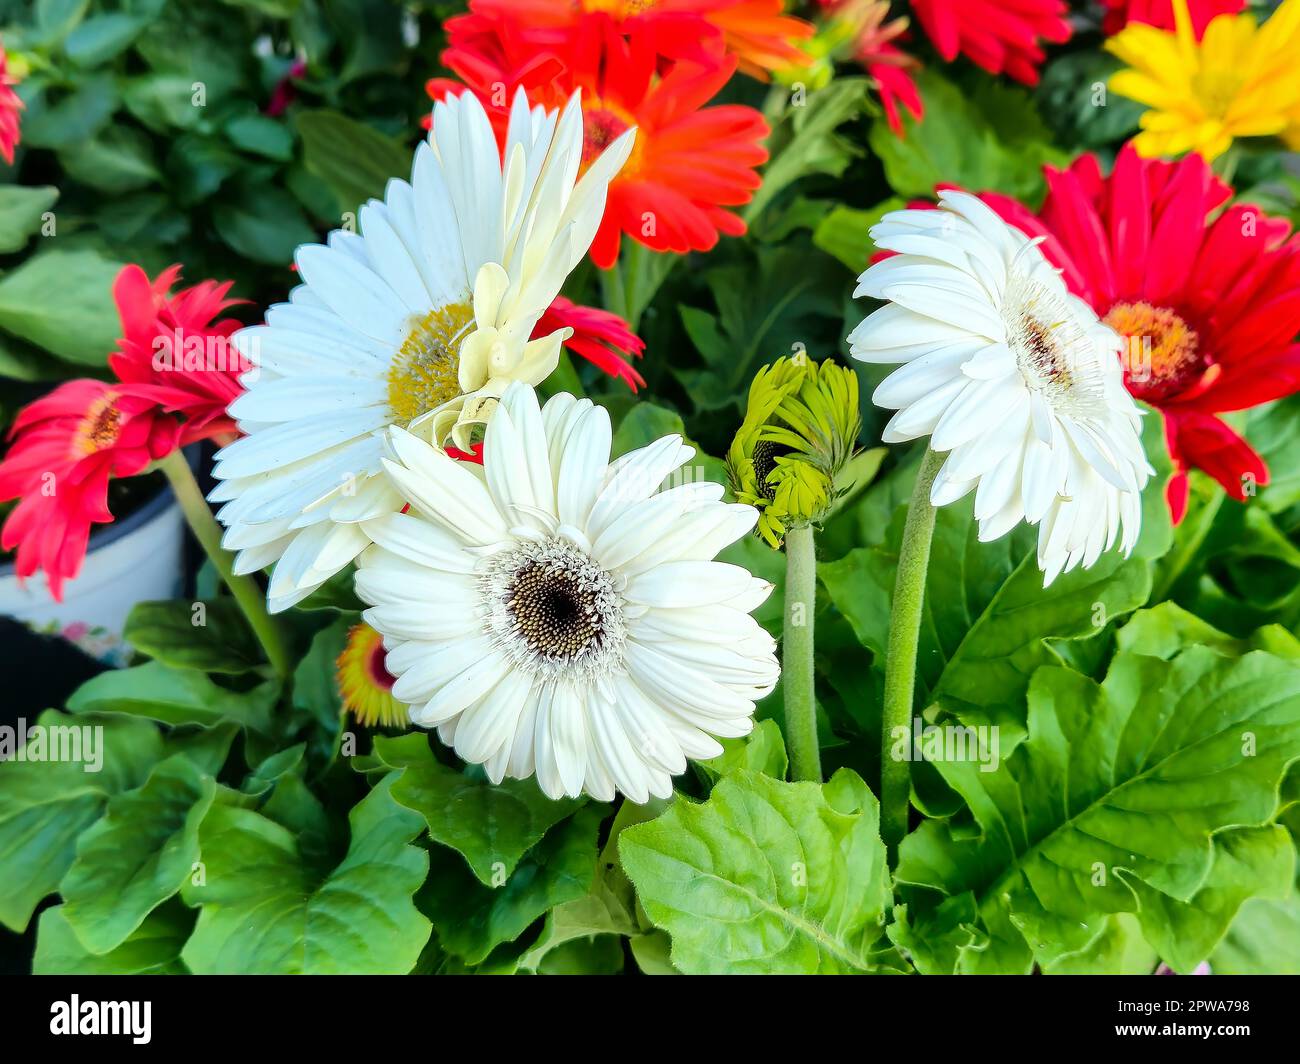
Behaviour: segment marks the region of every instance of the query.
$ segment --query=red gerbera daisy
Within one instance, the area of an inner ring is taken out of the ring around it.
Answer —
[[[646,382],[629,362],[630,358],[639,357],[644,351],[644,343],[618,315],[605,310],[579,305],[561,296],[556,299],[542,316],[533,332],[534,338],[548,335],[561,328],[570,327],[574,331],[565,344],[572,352],[592,363],[608,374],[623,380],[635,391]]]
[[[912,6],[917,18],[944,60],[953,61],[960,52],[989,73],[1007,75],[1030,86],[1038,82],[1038,67],[1045,57],[1040,41],[1062,43],[1071,37],[1071,27],[1066,19],[1067,7],[1065,0],[913,0]]]
[[[532,31],[574,30],[589,12],[609,16],[619,33],[637,34],[652,42],[656,51],[665,58],[705,61],[712,55],[724,51],[735,56],[742,71],[765,80],[771,70],[809,63],[809,57],[792,42],[813,36],[814,26],[802,20],[784,15],[782,0],[471,0],[470,12],[499,18]]]
[[[91,524],[113,521],[107,502],[108,478],[137,475],[152,461],[164,457],[179,444],[180,422],[161,411],[154,402],[101,381],[75,380],[64,384],[19,412],[9,435],[14,440],[0,466],[0,500],[21,499],[0,532],[0,548],[17,549],[16,574],[23,579],[43,569],[55,600],[61,599],[63,582],[76,576],[85,557]]]
[[[0,41],[0,156],[11,166],[14,159],[14,151],[20,139],[19,113],[25,106],[11,87],[17,83],[17,78],[7,72],[7,57]]]
[[[243,390],[237,377],[251,368],[228,339],[242,324],[232,317],[214,321],[226,308],[244,301],[227,299],[232,282],[205,281],[172,295],[170,290],[180,277],[180,265],[171,266],[152,282],[138,265],[128,265],[117,275],[113,290],[124,332],[116,353],[109,356],[110,368],[131,391],[185,417],[182,444],[236,430],[225,410]]]
[[[1117,33],[1130,22],[1142,23],[1170,31],[1175,29],[1172,0],[1105,0],[1107,8],[1103,22],[1103,30],[1108,36]],[[1198,40],[1202,37],[1206,28],[1211,20],[1221,14],[1238,14],[1246,7],[1246,0],[1188,0],[1188,6],[1194,32]]]
[[[1199,467],[1219,482],[1232,497],[1244,501],[1250,481],[1266,485],[1269,473],[1261,456],[1215,415],[1272,401],[1300,389],[1300,345],[1293,342],[1300,330],[1300,241],[1286,220],[1267,217],[1253,207],[1235,204],[1215,215],[1233,193],[1195,153],[1176,163],[1142,159],[1129,144],[1122,150],[1109,177],[1103,177],[1096,157],[1084,154],[1065,171],[1046,168],[1049,195],[1037,215],[1008,197],[988,193],[983,198],[1006,220],[1032,237],[1044,236],[1043,252],[1061,270],[1069,287],[1128,340],[1126,374],[1131,393],[1162,411],[1175,472],[1167,491],[1173,520],[1182,519],[1188,497],[1187,469]]]
[[[741,105],[705,106],[735,71],[736,58],[724,58],[707,65],[679,60],[662,73],[654,43],[644,35],[621,36],[606,16],[584,16],[572,38],[556,44],[545,58],[534,49],[529,56],[523,39],[498,19],[474,21],[471,33],[457,38],[442,59],[477,93],[487,109],[503,123],[516,87],[524,86],[532,103],[557,109],[576,89],[582,92],[586,140],[583,166],[629,126],[638,127],[636,144],[626,165],[609,186],[604,217],[591,249],[592,260],[603,269],[616,262],[623,232],[656,251],[683,252],[712,249],[721,233],[741,235],[746,224],[727,208],[746,204],[761,182],[755,168],[768,158],[761,144],[769,130],[760,113]],[[438,99],[451,86],[443,79],[429,82],[428,91]]]

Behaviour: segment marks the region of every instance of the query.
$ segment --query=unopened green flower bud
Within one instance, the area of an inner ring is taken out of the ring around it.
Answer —
[[[783,358],[760,370],[751,385],[745,419],[727,454],[727,467],[732,489],[738,499],[759,509],[758,533],[772,548],[780,547],[788,530],[822,522],[845,489],[841,476],[854,453],[861,426],[857,375],[830,359],[818,364],[802,353],[791,358]]]

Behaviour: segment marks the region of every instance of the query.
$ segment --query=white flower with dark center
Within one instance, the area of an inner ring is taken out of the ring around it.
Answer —
[[[1140,529],[1141,491],[1151,473],[1140,440],[1140,411],[1124,387],[1118,335],[1068,290],[1034,243],[1003,222],[975,196],[945,190],[939,209],[890,212],[870,232],[878,247],[899,253],[875,264],[861,276],[855,296],[867,295],[889,303],[866,318],[848,337],[852,356],[866,362],[903,364],[881,382],[872,399],[880,406],[896,410],[883,432],[885,442],[901,442],[929,435],[932,450],[948,454],[933,484],[931,503],[944,506],[974,490],[980,540],[998,539],[1022,520],[1039,525],[1038,560],[1048,585],[1060,572],[1091,564],[1118,541],[1126,553],[1135,545]]]
[[[380,460],[388,426],[403,426],[440,446],[449,439],[464,450],[511,380],[539,383],[554,370],[567,329],[530,341],[535,326],[591,243],[603,214],[607,185],[628,157],[634,132],[629,130],[588,166],[583,157],[583,120],[577,94],[560,115],[529,108],[522,90],[514,100],[503,154],[480,102],[469,92],[436,104],[430,138],[415,152],[411,181],[390,180],[383,202],[372,200],[359,211],[360,234],[335,230],[324,245],[303,245],[294,256],[304,283],[266,314],[266,324],[238,332],[234,344],[257,368],[243,379],[248,389],[229,409],[246,436],[219,452],[214,471],[226,548],[238,551],[237,572],[251,572],[277,562],[268,595],[272,610],[282,610],[305,597],[354,559],[368,542],[360,523],[400,507],[401,500],[382,474]]]
[[[456,461],[405,430],[391,430],[395,460],[384,461],[412,509],[365,522],[373,543],[358,560],[357,591],[368,604],[364,619],[383,635],[394,696],[409,705],[412,722],[432,729],[467,762],[482,763],[491,779],[536,777],[549,797],[584,792],[608,801],[617,790],[638,802],[671,794],[671,777],[685,770],[687,758],[710,758],[722,751],[714,736],[739,737],[751,731],[754,701],[770,693],[779,676],[772,637],[748,615],[772,590],[742,567],[712,560],[718,551],[751,531],[758,515],[751,506],[722,503],[722,485],[697,480],[658,490],[694,453],[678,436],[665,437],[610,463],[611,430],[607,411],[565,393],[552,398],[542,410],[531,387],[513,384],[486,427],[483,467]]]

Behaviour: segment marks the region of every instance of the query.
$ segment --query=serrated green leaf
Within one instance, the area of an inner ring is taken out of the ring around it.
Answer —
[[[1295,877],[1296,853],[1289,833],[1279,825],[1232,830],[1215,835],[1213,862],[1206,880],[1189,902],[1178,901],[1136,880],[1133,885],[1140,902],[1138,915],[1145,939],[1155,948],[1162,960],[1179,973],[1189,974],[1211,954],[1244,903],[1253,898],[1285,900],[1291,892]]]
[[[1062,574],[1045,590],[1035,554],[1036,530],[1022,527],[994,542],[980,543],[969,498],[937,511],[917,658],[917,709],[936,703],[968,723],[1024,723],[1024,693],[1035,668],[1060,661],[1049,641],[1091,638],[1104,624],[1144,604],[1151,588],[1150,566],[1140,558],[1125,559],[1118,552],[1105,553],[1091,569]],[[898,510],[884,545],[854,549],[841,559],[819,564],[819,576],[836,607],[848,618],[861,642],[883,663],[905,510]]]
[[[411,899],[428,873],[428,855],[410,842],[421,832],[420,818],[393,802],[389,793],[391,778],[379,783],[350,813],[351,843],[344,860],[332,869],[305,863],[294,833],[255,811],[222,804],[213,805],[199,832],[205,875],[203,883],[187,882],[181,894],[188,905],[202,907],[195,929],[181,955],[186,965],[197,974],[403,974],[412,970],[430,934],[430,923],[417,911]]]
[[[214,780],[181,754],[158,763],[142,787],[110,797],[103,817],[79,838],[75,861],[61,882],[63,918],[90,952],[101,955],[120,946],[158,905],[177,893],[199,862],[199,825],[210,807],[217,788]]]
[[[788,758],[783,737],[779,725],[772,719],[757,722],[750,735],[742,739],[725,739],[721,740],[725,752],[714,758],[699,762],[699,766],[711,779],[715,780],[741,769],[749,769],[779,780],[784,780],[788,767]]]
[[[881,160],[890,186],[900,197],[932,197],[938,184],[955,184],[973,192],[998,191],[1032,203],[1043,189],[1042,163],[1064,163],[1063,155],[1052,148],[1030,99],[1019,90],[1004,88],[986,114],[975,100],[929,68],[916,78],[926,112],[921,122],[904,115],[905,135],[897,137],[882,118],[873,123],[869,138],[871,148]]]
[[[687,974],[834,973],[872,970],[871,947],[881,934],[889,891],[884,848],[879,836],[877,800],[857,775],[842,768],[826,785],[781,782],[747,769],[721,779],[707,802],[696,805],[680,797],[661,818],[623,831],[618,846],[622,863],[649,918],[672,937],[672,962]]]
[[[1142,890],[1157,891],[1176,902],[1193,903],[1210,880],[1216,834],[1226,828],[1263,825],[1274,815],[1280,778],[1300,747],[1300,667],[1260,651],[1229,659],[1205,646],[1191,646],[1169,661],[1120,652],[1102,685],[1062,667],[1044,667],[1034,674],[1028,693],[1028,737],[991,773],[970,761],[938,761],[934,766],[967,803],[974,821],[927,821],[903,841],[897,875],[909,907],[910,938],[948,944],[917,960],[925,971],[1028,972],[1035,961],[1048,966],[1097,937],[1108,914],[1137,911]]]
[[[64,906],[53,906],[42,913],[38,924],[33,969],[35,975],[171,975],[188,974],[180,958],[181,951],[193,928],[196,915],[177,900],[156,908],[122,944],[105,954],[91,953],[81,942],[66,919]]]
[[[99,819],[110,796],[139,786],[164,749],[157,728],[148,722],[126,719],[85,721],[50,710],[39,717],[35,724],[46,729],[47,743],[55,740],[51,727],[102,726],[101,771],[87,772],[90,762],[12,760],[0,762],[0,922],[14,931],[24,930],[37,904],[55,889],[75,859],[77,838]]]
[[[420,732],[398,737],[375,736],[375,752],[389,767],[401,770],[392,787],[394,800],[424,817],[432,840],[459,851],[480,883],[489,885],[511,875],[525,853],[540,841],[549,828],[573,814],[584,803],[583,799],[552,800],[543,795],[534,780],[505,780],[497,786],[482,777],[472,777],[444,766],[433,757],[426,734]]]
[[[507,873],[487,887],[478,882],[457,858],[438,862],[418,898],[419,908],[432,920],[441,946],[467,964],[480,964],[497,947],[516,939],[547,911],[588,894],[595,876],[599,824],[609,810],[603,805],[588,805],[578,810],[570,819],[553,829]]]
[[[1284,900],[1252,899],[1244,904],[1225,937],[1211,957],[1211,969],[1215,974],[1300,975],[1300,889],[1294,887]]]

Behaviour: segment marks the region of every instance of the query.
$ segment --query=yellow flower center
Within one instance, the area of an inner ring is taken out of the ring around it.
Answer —
[[[115,395],[110,392],[93,402],[78,425],[73,438],[74,453],[87,456],[113,446],[118,440],[121,430],[121,413],[115,403]]]
[[[399,349],[387,374],[389,406],[398,422],[404,425],[460,395],[459,375],[460,353],[464,339],[473,331],[474,317],[470,303],[456,303],[435,309],[417,320]]]
[[[581,0],[581,6],[584,11],[591,12],[605,12],[620,20],[632,18],[652,10],[658,5],[658,0]]]
[[[1225,118],[1242,89],[1245,82],[1245,74],[1240,70],[1222,66],[1216,66],[1198,71],[1191,80],[1193,94],[1205,115],[1212,118],[1221,119]]]
[[[1123,357],[1128,388],[1135,397],[1148,401],[1156,401],[1181,391],[1202,367],[1203,358],[1199,353],[1199,338],[1197,332],[1173,310],[1143,302],[1121,302],[1114,305],[1104,318],[1105,322],[1125,339]]]

